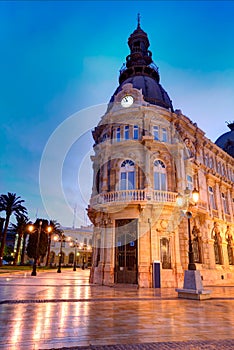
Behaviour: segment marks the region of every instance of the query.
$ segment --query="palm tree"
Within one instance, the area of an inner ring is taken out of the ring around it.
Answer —
[[[19,198],[21,198],[22,197],[17,197],[15,193],[12,193],[8,192],[8,194],[2,194],[0,197],[0,212],[5,210],[6,214],[6,215],[4,227],[1,239],[0,256],[0,266],[2,266],[2,262],[4,250],[6,239],[7,232],[10,220],[10,218],[13,213],[16,215],[27,215],[27,209],[21,204],[25,201]]]
[[[13,264],[16,265],[18,260],[19,253],[21,245],[21,242],[23,237],[27,231],[29,222],[29,220],[27,216],[21,214],[16,216],[17,223],[16,224],[12,224],[12,231],[18,234],[17,245]],[[23,254],[23,251],[22,252]]]
[[[51,242],[51,238],[52,234],[54,234],[61,235],[63,231],[61,228],[60,224],[56,221],[55,220],[51,220],[49,223],[49,225],[52,229],[49,234],[48,239],[48,248],[47,253],[46,266],[50,265],[49,264],[50,252]]]

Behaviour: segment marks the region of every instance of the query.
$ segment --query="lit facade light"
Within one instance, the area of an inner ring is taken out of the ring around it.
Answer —
[[[199,193],[195,188],[192,193],[192,198],[195,204],[197,204],[199,200]]]

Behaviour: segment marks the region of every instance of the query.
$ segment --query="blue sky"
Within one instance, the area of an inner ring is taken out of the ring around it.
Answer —
[[[137,12],[141,13],[141,27],[147,32],[154,61],[159,68],[161,83],[171,98],[175,109],[180,109],[201,128],[213,142],[221,134],[228,131],[225,121],[234,120],[234,48],[233,44],[234,32],[234,1],[24,1],[0,1],[0,44],[1,55],[0,114],[1,122],[0,193],[15,192],[24,199],[31,219],[37,216],[54,219],[66,226],[71,226],[74,221],[73,209],[76,208],[75,226],[87,223],[84,212],[87,206],[92,184],[89,158],[92,146],[90,131],[98,122],[101,116],[101,108],[93,106],[106,104],[118,85],[118,73],[129,52],[127,39],[136,27]],[[57,164],[60,164],[61,193],[55,188]],[[61,159],[48,163],[48,155],[53,144],[53,150]],[[74,121],[77,129],[77,141],[66,127],[73,126]],[[39,186],[40,169],[45,177]],[[49,174],[44,174],[43,169],[48,166]],[[49,192],[46,199],[45,188]],[[65,142],[67,149],[63,150]]]

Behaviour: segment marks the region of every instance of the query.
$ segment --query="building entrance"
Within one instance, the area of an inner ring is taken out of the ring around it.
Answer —
[[[116,220],[115,227],[115,279],[115,283],[137,284],[137,220],[133,219],[125,219],[121,220]]]

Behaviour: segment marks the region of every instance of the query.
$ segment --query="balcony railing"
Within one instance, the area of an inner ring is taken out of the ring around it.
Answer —
[[[119,203],[124,203],[148,201],[152,202],[165,203],[163,202],[172,203],[176,203],[177,193],[173,192],[154,190],[148,191],[150,190],[122,190],[120,191],[115,191],[106,193],[102,193],[98,195],[91,198],[90,203],[91,206],[105,204],[114,202]]]

